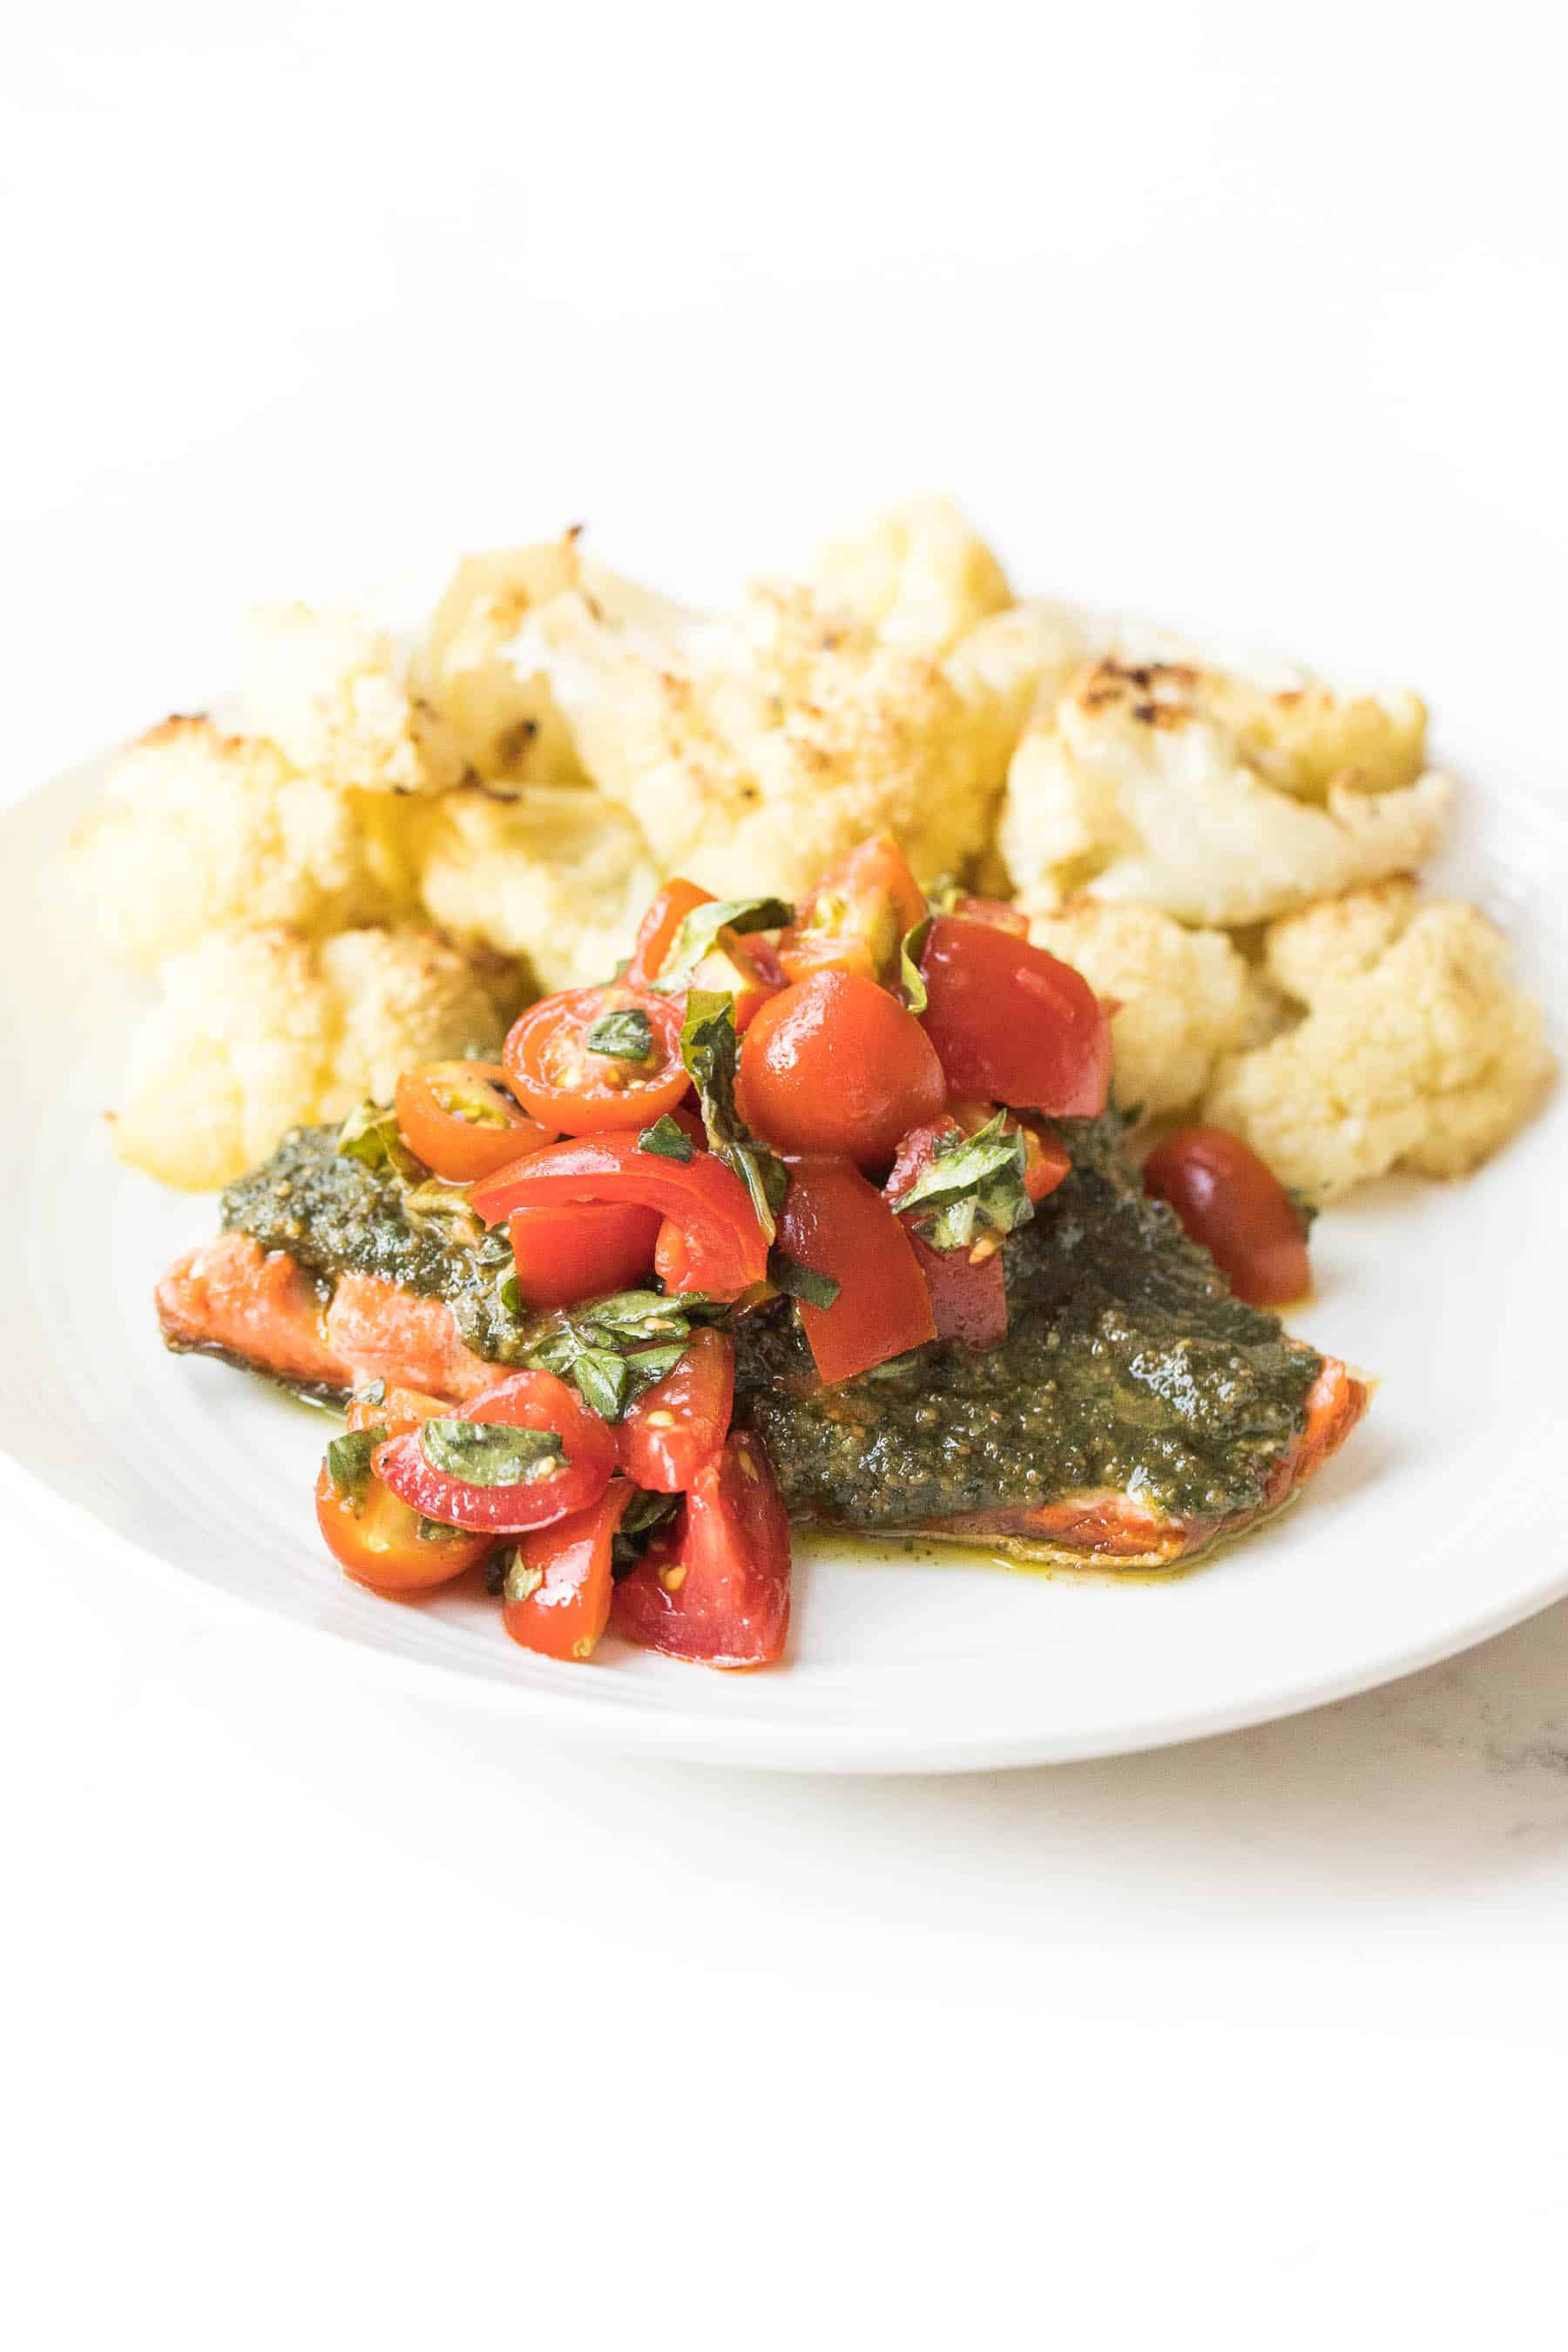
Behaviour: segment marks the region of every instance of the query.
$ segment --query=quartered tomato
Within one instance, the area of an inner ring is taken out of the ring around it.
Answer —
[[[947,1091],[937,1053],[917,1019],[897,999],[868,979],[829,971],[788,987],[763,1006],[746,1038],[738,1068],[737,1106],[745,1123],[782,1151],[843,1154],[865,1168],[887,1164],[903,1134],[941,1112]]]
[[[799,1299],[800,1316],[818,1372],[826,1382],[845,1379],[937,1337],[931,1300],[908,1234],[888,1202],[846,1159],[814,1156],[796,1160],[779,1223],[779,1245],[797,1264],[837,1282],[840,1292],[830,1307]]]
[[[384,1593],[409,1593],[447,1583],[480,1561],[490,1549],[490,1537],[448,1528],[440,1531],[388,1490],[370,1468],[362,1445],[336,1477],[333,1458],[342,1459],[339,1448],[331,1450],[317,1480],[315,1497],[318,1524],[331,1551],[352,1579]],[[368,1437],[380,1431],[391,1438],[416,1429],[424,1419],[448,1410],[439,1400],[416,1391],[391,1388],[374,1403],[367,1398],[354,1400],[348,1413],[348,1432]]]
[[[699,1328],[673,1369],[630,1407],[617,1432],[621,1467],[639,1487],[660,1493],[689,1492],[699,1473],[718,1458],[729,1430],[734,1393],[735,1359],[732,1342],[718,1330]]]
[[[611,1614],[612,1626],[628,1639],[667,1654],[719,1667],[739,1668],[764,1664],[780,1657],[787,1633],[790,1591],[790,1536],[786,1512],[765,1451],[754,1433],[738,1431],[728,1439],[721,1459],[698,1474],[674,1530],[656,1538],[631,1574],[616,1586]]]
[[[475,1213],[493,1225],[521,1208],[603,1202],[647,1207],[676,1224],[685,1239],[687,1286],[729,1300],[766,1276],[766,1244],[743,1182],[710,1152],[697,1150],[686,1164],[641,1149],[635,1135],[605,1134],[553,1143],[476,1187],[470,1198]]]
[[[963,1248],[940,1250],[931,1245],[914,1227],[901,1221],[926,1286],[938,1339],[959,1340],[978,1351],[998,1346],[1005,1338],[1009,1320],[1001,1252],[994,1247],[972,1253]],[[958,1138],[985,1124],[992,1107],[964,1104],[958,1112],[915,1130],[901,1141],[884,1197],[896,1211],[902,1196],[937,1156],[937,1145],[948,1138]]]
[[[425,1450],[436,1430],[395,1436],[376,1449],[372,1461],[373,1472],[404,1502],[432,1518],[491,1534],[517,1532],[552,1522],[587,1507],[602,1495],[615,1468],[614,1437],[605,1423],[584,1407],[573,1391],[549,1372],[531,1370],[513,1374],[463,1403],[460,1412],[441,1416],[465,1429],[473,1424],[503,1424],[521,1430],[552,1433],[560,1444],[522,1468],[516,1478],[500,1479],[488,1465],[486,1477],[465,1476],[454,1467],[439,1468]],[[473,1456],[474,1445],[465,1443],[464,1451]]]
[[[622,986],[575,990],[544,999],[520,1016],[502,1048],[507,1078],[519,1098],[540,1124],[574,1136],[646,1127],[680,1102],[691,1085],[679,1054],[680,1011],[674,1002]]]
[[[1311,1276],[1303,1217],[1287,1192],[1263,1160],[1239,1137],[1214,1127],[1189,1127],[1164,1138],[1143,1165],[1144,1192],[1170,1204],[1190,1237],[1209,1251],[1237,1297],[1256,1306],[1282,1306],[1303,1297],[1310,1288]]]
[[[926,899],[895,840],[884,834],[863,844],[831,871],[797,911],[795,924],[780,938],[779,958],[784,976],[793,982],[806,980],[818,971],[834,971],[885,984],[896,975],[901,940],[927,914]]]
[[[444,1181],[459,1185],[484,1176],[552,1139],[556,1129],[541,1126],[525,1115],[509,1090],[504,1067],[495,1063],[453,1061],[421,1065],[399,1076],[395,1092],[395,1113],[398,1129],[408,1148]]]
[[[710,950],[684,976],[669,1000],[679,1011],[689,990],[730,995],[737,1034],[743,1034],[767,998],[784,983],[773,947],[761,936],[739,935],[727,929],[720,931]],[[713,895],[679,877],[666,885],[645,916],[624,979],[637,990],[658,991],[663,965],[687,917],[700,908],[717,904]]]
[[[520,1208],[508,1220],[520,1292],[527,1307],[542,1311],[638,1285],[651,1269],[662,1222],[657,1211],[634,1205],[603,1203]]]
[[[581,1661],[591,1655],[608,1622],[614,1589],[612,1572],[614,1537],[636,1489],[624,1478],[614,1478],[597,1502],[549,1526],[523,1532],[506,1565],[503,1606],[504,1629],[521,1647],[561,1660]]]
[[[921,961],[930,1001],[921,1017],[953,1094],[1040,1110],[1049,1116],[1096,1116],[1105,1108],[1112,1056],[1109,1016],[1084,979],[1071,966],[986,921],[942,916],[934,921]]]
[[[658,981],[662,966],[687,916],[700,907],[715,903],[713,895],[684,878],[675,877],[659,891],[642,919],[624,978],[628,985],[641,992],[649,989]]]

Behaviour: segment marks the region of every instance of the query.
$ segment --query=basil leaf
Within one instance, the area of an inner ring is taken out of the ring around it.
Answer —
[[[406,1189],[402,1204],[405,1213],[416,1223],[426,1218],[449,1221],[456,1230],[451,1238],[477,1237],[481,1230],[480,1221],[471,1206],[468,1188],[432,1178]]]
[[[409,1182],[416,1182],[429,1173],[426,1167],[403,1141],[393,1109],[366,1101],[348,1116],[340,1129],[336,1148],[339,1154],[354,1160],[374,1173],[391,1173]]]
[[[921,967],[921,960],[929,938],[934,917],[929,913],[904,936],[900,951],[900,977],[908,1009],[917,1016],[927,1009],[929,994]]]
[[[653,1028],[647,1013],[639,1007],[632,1006],[605,1013],[594,1022],[585,1034],[584,1041],[586,1049],[613,1058],[636,1063],[646,1063],[654,1052]]]
[[[443,1475],[480,1486],[510,1486],[536,1481],[562,1470],[568,1459],[562,1439],[554,1432],[525,1428],[504,1423],[478,1423],[456,1417],[437,1416],[422,1423],[417,1438],[426,1464]]]
[[[372,1428],[351,1431],[330,1442],[326,1450],[325,1464],[328,1478],[334,1495],[358,1515],[366,1501],[372,1476],[371,1460],[375,1447],[385,1440],[388,1433],[383,1424]]]
[[[742,935],[779,928],[793,920],[794,907],[776,897],[711,902],[693,909],[680,923],[654,982],[662,992],[678,987],[714,948],[720,932],[724,929]]]
[[[612,1542],[612,1578],[618,1582],[629,1574],[646,1552],[653,1537],[670,1523],[683,1504],[684,1496],[637,1490],[628,1502]]]
[[[499,1287],[498,1296],[502,1307],[510,1314],[521,1318],[523,1313],[523,1304],[518,1276],[514,1271],[504,1277]]]
[[[938,1143],[935,1155],[896,1204],[900,1214],[907,1215],[931,1246],[939,1250],[967,1249],[984,1233],[1005,1234],[1029,1220],[1035,1213],[1023,1181],[1027,1152],[1022,1129],[1006,1130],[1005,1114],[999,1112],[973,1136],[946,1138]]]
[[[457,1536],[472,1534],[472,1530],[465,1530],[418,1513],[416,1517],[416,1536],[420,1541],[439,1541]]]
[[[613,1350],[584,1347],[578,1355],[573,1368],[573,1380],[586,1404],[608,1423],[619,1423],[631,1399],[632,1375],[626,1358]]]
[[[529,1566],[520,1547],[508,1547],[502,1557],[500,1591],[506,1602],[517,1603],[528,1600],[542,1585],[545,1576],[542,1569]]]
[[[650,1127],[638,1134],[639,1150],[683,1164],[689,1164],[694,1155],[695,1146],[691,1139],[671,1116],[666,1112]]]
[[[624,1360],[631,1378],[634,1399],[645,1393],[675,1368],[686,1351],[688,1341],[680,1339],[661,1346],[641,1349]]]
[[[734,1091],[739,1051],[731,998],[715,993],[693,990],[689,995],[680,1040],[682,1063],[696,1082],[703,1121],[712,1150],[745,1183],[761,1229],[771,1244],[776,1231],[776,1215],[788,1188],[788,1172],[781,1160],[750,1133],[735,1108]]]
[[[770,1255],[769,1275],[776,1288],[786,1295],[825,1309],[832,1307],[840,1294],[842,1286],[834,1278],[800,1264],[776,1248]]]
[[[374,1405],[379,1405],[384,1402],[388,1385],[384,1378],[378,1378],[353,1392],[355,1402]]]

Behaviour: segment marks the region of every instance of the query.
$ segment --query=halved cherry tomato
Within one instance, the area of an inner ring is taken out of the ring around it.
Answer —
[[[656,1537],[630,1575],[614,1588],[611,1624],[629,1640],[672,1656],[725,1668],[752,1667],[775,1661],[784,1650],[789,1618],[791,1554],[788,1518],[766,1452],[754,1433],[732,1433],[719,1460],[699,1473],[674,1530]]]
[[[563,1660],[583,1661],[591,1655],[608,1622],[614,1589],[612,1572],[614,1538],[635,1490],[626,1479],[616,1477],[597,1502],[549,1526],[526,1531],[519,1539],[510,1581],[526,1589],[521,1597],[504,1600],[503,1622],[509,1636],[531,1652]]]
[[[779,1223],[780,1246],[798,1264],[838,1282],[840,1293],[830,1307],[798,1301],[801,1318],[818,1372],[826,1382],[847,1378],[937,1337],[931,1303],[907,1232],[885,1199],[846,1159],[814,1156],[796,1160]]]
[[[680,1011],[689,989],[731,995],[737,1034],[743,1034],[768,996],[784,984],[784,977],[770,942],[759,937],[739,936],[728,929],[720,931],[713,947],[687,977],[670,1001]],[[664,962],[687,916],[700,907],[716,903],[712,894],[678,877],[665,887],[645,915],[624,979],[637,990],[655,991]]]
[[[630,1407],[617,1433],[621,1467],[638,1486],[659,1493],[688,1492],[700,1471],[717,1459],[728,1433],[733,1402],[735,1361],[732,1341],[716,1329],[700,1328],[673,1369]]]
[[[790,986],[762,1008],[744,1043],[737,1082],[737,1106],[746,1124],[783,1151],[842,1154],[868,1168],[888,1163],[907,1131],[939,1114],[947,1091],[937,1054],[916,1018],[897,999],[868,979],[831,971]]]
[[[779,955],[784,976],[793,982],[806,980],[818,971],[836,971],[883,984],[896,975],[900,946],[906,934],[925,918],[927,901],[895,840],[885,834],[864,843],[829,873],[797,910],[795,923],[781,937]]]
[[[968,897],[958,899],[952,912],[960,918],[984,923],[1017,938],[1026,939],[1028,934],[1027,918],[1011,902],[989,898]]]
[[[508,1221],[520,1291],[526,1305],[537,1310],[573,1305],[584,1299],[637,1286],[652,1266],[662,1223],[657,1211],[634,1205],[603,1203],[527,1207],[515,1210]]]
[[[1255,1306],[1283,1306],[1305,1297],[1311,1287],[1310,1265],[1302,1217],[1283,1186],[1263,1160],[1239,1137],[1214,1127],[1189,1127],[1164,1138],[1143,1165],[1144,1191],[1173,1208],[1188,1235],[1209,1252],[1237,1297]]]
[[[492,1545],[489,1536],[454,1530],[441,1535],[421,1534],[421,1515],[398,1498],[373,1474],[358,1503],[337,1488],[324,1462],[314,1490],[318,1524],[329,1549],[352,1580],[384,1593],[405,1593],[431,1589],[453,1580],[481,1560]],[[356,1397],[346,1416],[351,1432],[384,1428],[390,1438],[417,1428],[422,1420],[448,1410],[442,1402],[416,1391],[388,1389],[379,1404]]]
[[[675,877],[664,887],[651,903],[641,922],[624,978],[628,986],[640,991],[651,988],[658,979],[664,961],[686,917],[702,906],[715,903],[713,895],[684,878]]]
[[[938,1339],[957,1339],[979,1351],[1000,1345],[1006,1336],[1009,1318],[1000,1249],[989,1247],[973,1254],[964,1249],[937,1250],[910,1225],[904,1226],[926,1284]],[[935,1156],[939,1140],[974,1130],[992,1115],[991,1107],[964,1104],[952,1115],[921,1129],[903,1139],[884,1194],[893,1208]]]
[[[932,1160],[939,1139],[955,1132],[972,1136],[995,1117],[998,1106],[960,1097],[951,1102],[944,1117],[903,1137],[884,1191],[895,1206],[917,1176]],[[1031,1202],[1037,1205],[1063,1181],[1072,1170],[1071,1157],[1055,1138],[1041,1133],[1032,1121],[1006,1117],[1005,1131],[1022,1130],[1026,1147],[1024,1187]]]
[[[476,1181],[552,1139],[557,1130],[539,1125],[523,1113],[509,1090],[502,1066],[468,1060],[423,1064],[399,1076],[395,1091],[395,1115],[405,1143],[442,1181],[455,1185]]]
[[[565,1140],[544,1148],[477,1187],[469,1198],[476,1213],[493,1225],[522,1207],[606,1202],[646,1206],[679,1225],[686,1238],[689,1280],[687,1286],[729,1299],[766,1276],[766,1244],[743,1183],[711,1153],[700,1150],[685,1164],[641,1150],[634,1135],[607,1134]]]
[[[502,1054],[508,1080],[521,1101],[541,1124],[574,1135],[646,1127],[679,1102],[691,1086],[679,1054],[680,1013],[674,1001],[617,986],[571,991],[542,1000],[521,1015],[506,1040]],[[646,1056],[630,1058],[590,1048],[586,1038],[596,1024],[615,1014],[637,1013],[647,1017],[651,1041]]]
[[[531,1370],[513,1374],[465,1402],[456,1419],[552,1432],[561,1439],[565,1465],[545,1475],[499,1486],[461,1479],[436,1468],[425,1454],[419,1433],[399,1434],[378,1447],[371,1461],[374,1473],[401,1499],[433,1519],[491,1533],[517,1532],[550,1523],[586,1507],[605,1491],[615,1466],[615,1439],[606,1424],[585,1408],[571,1389],[549,1372]]]
[[[930,1001],[921,1018],[953,1093],[1039,1110],[1050,1116],[1096,1116],[1106,1107],[1112,1062],[1109,1017],[1082,976],[1058,958],[991,925],[958,917],[941,917],[934,921],[921,962]]]

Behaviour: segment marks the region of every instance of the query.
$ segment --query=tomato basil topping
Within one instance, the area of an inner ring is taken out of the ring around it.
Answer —
[[[623,985],[576,990],[545,999],[523,1013],[508,1035],[504,1051],[505,1072],[518,1098],[541,1125],[573,1136],[641,1127],[673,1108],[689,1090],[689,1079],[679,1056],[679,1013],[671,1003]]]
[[[486,1175],[552,1139],[557,1130],[528,1118],[510,1091],[502,1066],[478,1062],[453,1061],[419,1066],[398,1077],[393,1103],[398,1132],[408,1150],[441,1181],[460,1185]]]

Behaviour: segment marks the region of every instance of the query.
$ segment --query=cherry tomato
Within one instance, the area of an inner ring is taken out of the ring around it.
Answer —
[[[1073,1164],[1070,1155],[1056,1138],[1042,1134],[1027,1119],[1019,1121],[1026,1141],[1025,1189],[1031,1202],[1036,1204],[1054,1192],[1071,1172]]]
[[[921,962],[930,1001],[921,1017],[953,1093],[1042,1111],[1050,1116],[1097,1116],[1107,1101],[1111,1059],[1109,1017],[1080,974],[1048,953],[987,923],[944,916],[934,920]]]
[[[711,1153],[698,1150],[687,1163],[641,1150],[634,1135],[606,1134],[551,1144],[475,1188],[470,1199],[476,1213],[493,1225],[522,1207],[606,1202],[646,1206],[679,1225],[686,1240],[688,1286],[731,1299],[766,1276],[766,1244],[743,1183]]]
[[[644,916],[624,978],[628,986],[640,991],[650,989],[658,979],[664,961],[686,917],[702,906],[715,903],[713,895],[684,878],[675,877],[661,889]]]
[[[797,911],[795,924],[781,937],[779,958],[785,978],[800,982],[818,971],[836,971],[881,984],[896,978],[900,942],[926,916],[926,901],[899,846],[889,835],[866,841],[831,871]]]
[[[553,1432],[562,1442],[565,1465],[545,1475],[499,1486],[468,1481],[437,1469],[427,1459],[418,1433],[397,1435],[377,1448],[371,1465],[375,1475],[403,1500],[433,1519],[491,1533],[517,1532],[552,1522],[587,1507],[602,1495],[615,1467],[615,1441],[606,1424],[584,1406],[573,1391],[549,1372],[531,1370],[513,1374],[466,1402],[458,1419]]]
[[[920,1024],[903,1004],[870,981],[833,971],[794,984],[764,1004],[746,1038],[738,1070],[737,1106],[746,1124],[783,1151],[841,1154],[868,1168],[888,1163],[905,1132],[939,1114],[947,1093],[938,1055]]]
[[[527,1530],[520,1537],[509,1571],[509,1582],[521,1596],[503,1601],[503,1622],[507,1634],[528,1650],[557,1659],[581,1661],[590,1657],[608,1622],[614,1589],[612,1572],[614,1538],[635,1490],[626,1479],[614,1477],[597,1502],[547,1527]]]
[[[799,1300],[801,1318],[818,1372],[826,1382],[845,1379],[937,1337],[931,1300],[907,1232],[884,1197],[846,1159],[814,1156],[796,1160],[779,1223],[779,1244],[795,1262],[839,1283],[839,1295],[829,1307]]]
[[[508,1220],[520,1291],[526,1305],[538,1311],[571,1304],[639,1285],[652,1265],[662,1223],[657,1211],[638,1206],[605,1203],[519,1208]]]
[[[784,982],[775,952],[766,940],[722,929],[708,955],[695,967],[671,1002],[680,1010],[688,989],[728,994],[732,998],[737,1034],[743,1034],[766,999]],[[653,990],[682,923],[697,908],[716,903],[713,895],[679,877],[666,886],[645,915],[624,980],[637,990]]]
[[[953,911],[960,918],[984,923],[1017,938],[1026,940],[1028,933],[1027,918],[1011,902],[993,898],[971,897],[958,899]]]
[[[421,1534],[421,1515],[393,1495],[374,1475],[368,1476],[359,1499],[338,1489],[324,1462],[314,1490],[318,1524],[328,1547],[350,1578],[383,1593],[399,1594],[431,1589],[461,1575],[485,1557],[492,1540],[486,1535],[454,1530],[439,1535]],[[384,1429],[389,1438],[416,1429],[424,1419],[448,1410],[440,1401],[416,1391],[389,1389],[379,1404],[355,1398],[347,1415],[350,1431]]]
[[[732,1433],[717,1462],[699,1473],[673,1531],[655,1538],[643,1559],[615,1589],[610,1622],[626,1639],[672,1656],[729,1669],[761,1665],[777,1659],[784,1650],[789,1618],[791,1554],[787,1515],[765,1450],[753,1433]]]
[[[1305,1297],[1310,1287],[1310,1266],[1302,1217],[1285,1189],[1266,1164],[1240,1138],[1215,1127],[1190,1127],[1164,1138],[1143,1165],[1144,1192],[1173,1207],[1188,1235],[1209,1252],[1238,1297],[1256,1306],[1283,1306]]]
[[[638,1486],[659,1493],[687,1492],[700,1472],[717,1458],[728,1433],[733,1401],[735,1369],[734,1346],[726,1336],[710,1328],[697,1330],[679,1361],[668,1374],[632,1405],[617,1432],[621,1467]]]
[[[521,1015],[506,1040],[503,1055],[508,1079],[520,1100],[541,1124],[572,1135],[644,1128],[677,1106],[691,1084],[679,1055],[680,1013],[674,1001],[618,986],[572,991],[542,1000]],[[591,1048],[586,1040],[596,1024],[617,1013],[644,1015],[651,1036],[647,1053],[639,1058]]]
[[[505,1071],[500,1064],[451,1061],[422,1065],[399,1076],[395,1091],[395,1113],[399,1130],[408,1148],[444,1181],[459,1185],[489,1174],[552,1138],[556,1130],[538,1125],[522,1112],[508,1089]]]
[[[997,1249],[975,1262],[965,1250],[938,1251],[926,1243],[918,1233],[910,1232],[909,1238],[927,1288],[938,1339],[960,1341],[979,1352],[1000,1346],[1008,1333],[1008,1312],[1002,1256]]]

